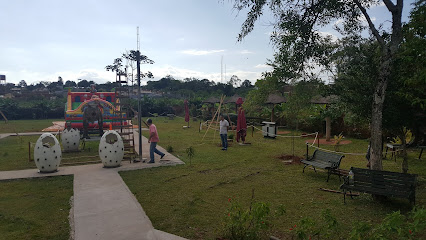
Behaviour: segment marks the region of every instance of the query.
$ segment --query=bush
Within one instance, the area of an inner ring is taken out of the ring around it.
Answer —
[[[234,139],[234,134],[229,134],[228,137],[228,139]]]
[[[166,148],[166,150],[167,152],[172,153],[173,151],[173,147],[170,145],[169,144]]]
[[[254,239],[258,239],[261,237],[261,233],[266,230],[269,226],[268,221],[268,216],[270,212],[269,204],[260,202],[251,203],[249,209],[245,210],[243,208],[236,199],[229,198],[228,200],[231,204],[229,208],[225,219],[224,230],[224,237],[228,239],[234,240],[245,239],[249,240]]]

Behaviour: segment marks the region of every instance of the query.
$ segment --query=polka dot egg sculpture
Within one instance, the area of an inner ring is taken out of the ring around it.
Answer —
[[[61,149],[59,142],[51,133],[45,133],[40,136],[35,145],[34,150],[34,160],[39,171],[44,173],[53,172],[57,171],[58,167],[60,164],[62,156]]]
[[[78,151],[79,144],[80,138],[80,134],[79,130],[71,128],[70,130],[66,129],[62,132],[61,136],[61,140],[64,151],[65,152],[74,151]]]
[[[120,166],[122,160],[124,155],[124,146],[123,141],[121,137],[117,132],[113,130],[108,130],[110,131],[105,132],[102,137],[99,144],[99,155],[104,166],[105,167],[116,167]]]

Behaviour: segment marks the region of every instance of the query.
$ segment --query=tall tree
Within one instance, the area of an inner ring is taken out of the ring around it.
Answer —
[[[252,31],[255,23],[262,14],[265,6],[269,7],[276,19],[274,26],[274,32],[271,36],[271,41],[276,45],[278,50],[274,56],[273,66],[275,71],[287,74],[296,74],[303,77],[313,68],[312,64],[320,65],[330,69],[330,63],[328,56],[332,53],[332,42],[330,36],[323,37],[318,29],[343,18],[343,27],[338,29],[341,34],[345,35],[358,34],[363,28],[361,19],[366,19],[368,27],[380,47],[379,69],[373,95],[371,122],[371,169],[382,170],[382,114],[387,87],[392,75],[392,64],[402,41],[402,18],[403,0],[396,0],[396,4],[390,0],[382,1],[392,16],[390,33],[379,32],[367,11],[372,5],[377,5],[378,1],[373,0],[268,0],[251,1],[247,0],[234,0],[234,7],[239,10],[250,8],[238,38],[239,42]],[[386,35],[391,36],[386,39]]]
[[[76,87],[77,85],[74,81],[68,80],[66,81],[64,86],[67,87]]]
[[[18,86],[24,88],[22,87],[27,87],[27,84],[25,80],[21,80],[18,85]]]
[[[78,87],[82,88],[86,88],[90,86],[90,83],[85,79],[82,80],[77,83],[77,84]]]

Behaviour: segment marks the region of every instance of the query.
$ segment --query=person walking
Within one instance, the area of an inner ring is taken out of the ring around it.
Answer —
[[[225,150],[226,152],[228,145],[227,136],[228,126],[229,128],[229,123],[226,119],[225,120],[223,115],[221,115],[220,120],[220,135],[222,143],[222,150]]]
[[[147,124],[149,127],[149,131],[150,135],[149,136],[148,143],[150,143],[150,161],[147,163],[155,163],[154,157],[154,153],[155,153],[161,156],[160,160],[161,159],[165,156],[165,154],[158,150],[156,147],[159,140],[158,134],[156,126],[152,123],[152,119],[147,119]]]

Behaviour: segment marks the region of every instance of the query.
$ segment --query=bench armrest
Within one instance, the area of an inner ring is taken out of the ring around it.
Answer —
[[[345,185],[349,185],[349,176],[342,176],[343,180],[343,184]]]
[[[331,164],[331,168],[338,168],[340,164],[335,162],[330,162]]]

